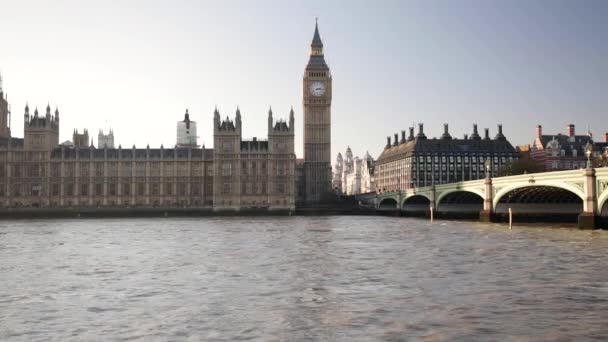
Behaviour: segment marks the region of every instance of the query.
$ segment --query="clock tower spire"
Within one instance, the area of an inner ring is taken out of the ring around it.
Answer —
[[[332,77],[324,57],[323,43],[319,31],[317,21],[310,49],[310,54],[303,78],[304,148],[304,167],[305,187],[304,202],[311,204],[318,204],[326,201],[330,198],[331,184],[331,112],[332,90]]]

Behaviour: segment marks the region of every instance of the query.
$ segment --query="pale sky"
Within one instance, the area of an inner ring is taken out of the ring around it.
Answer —
[[[453,136],[471,132],[474,123],[496,135],[496,124],[503,123],[505,136],[515,145],[533,141],[535,124],[543,124],[545,134],[563,133],[566,123],[576,123],[577,133],[586,132],[588,125],[598,141],[608,125],[608,1],[533,1],[529,0],[483,1],[67,1],[0,1],[0,69],[13,114],[12,135],[22,137],[24,104],[43,111],[47,104],[59,107],[61,120],[60,141],[70,140],[73,129],[88,128],[95,138],[99,129],[113,127],[117,144],[158,147],[175,145],[177,120],[182,120],[186,107],[198,126],[199,142],[212,147],[213,108],[217,105],[222,116],[233,116],[238,104],[242,112],[244,138],[267,137],[267,111],[271,104],[275,118],[287,118],[292,104],[296,115],[296,155],[302,157],[302,78],[317,15],[326,58],[333,74],[332,157],[350,145],[356,156],[368,151],[377,158],[388,136],[421,121],[428,136],[439,136],[446,121]]]

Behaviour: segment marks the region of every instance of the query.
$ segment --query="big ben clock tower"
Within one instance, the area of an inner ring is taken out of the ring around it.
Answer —
[[[305,202],[311,204],[320,203],[328,200],[331,189],[331,111],[332,89],[332,79],[330,71],[324,59],[323,46],[318,29],[317,23],[311,45],[309,60],[304,72],[303,83],[304,142]]]

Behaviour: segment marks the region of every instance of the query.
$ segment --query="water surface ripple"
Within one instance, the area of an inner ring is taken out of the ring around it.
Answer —
[[[251,340],[274,341],[392,340],[454,341],[490,340],[501,341],[605,340],[608,336],[608,232],[536,227],[517,227],[510,231],[505,226],[470,222],[434,222],[416,219],[380,217],[311,217],[221,218],[58,220],[0,221],[0,341],[224,341]]]

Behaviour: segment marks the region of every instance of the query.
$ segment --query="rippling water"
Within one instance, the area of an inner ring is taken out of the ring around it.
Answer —
[[[379,217],[331,217],[225,218],[193,219],[147,219],[0,221],[0,340],[30,341],[103,340],[177,341],[222,340],[304,341],[333,340],[426,340],[431,341],[456,340],[602,340],[608,338],[608,232],[519,226],[510,231],[503,226],[464,222],[434,222],[416,219]]]

